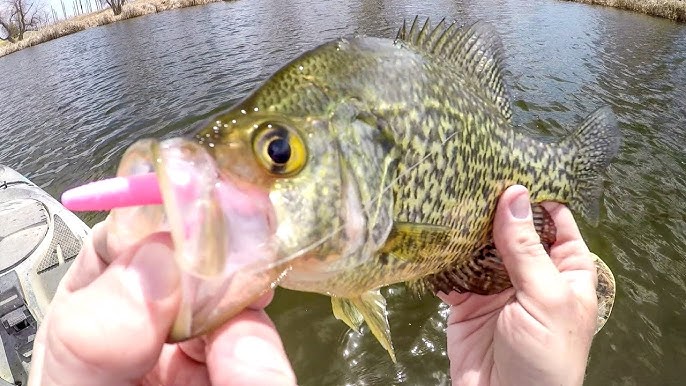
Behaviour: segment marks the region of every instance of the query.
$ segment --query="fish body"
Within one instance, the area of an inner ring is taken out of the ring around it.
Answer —
[[[408,32],[404,25],[395,39],[364,37],[342,38],[313,49],[283,67],[242,102],[196,136],[213,155],[219,168],[234,181],[264,190],[272,204],[273,249],[285,273],[278,284],[291,289],[331,295],[334,314],[356,330],[364,320],[393,357],[384,299],[377,289],[393,283],[415,281],[450,270],[466,270],[469,277],[479,270],[485,271],[484,280],[468,281],[454,287],[485,294],[502,290],[502,285],[493,286],[487,278],[507,277],[503,267],[475,264],[475,253],[491,242],[492,222],[498,198],[506,188],[516,183],[528,187],[533,202],[554,201],[564,203],[592,220],[597,217],[602,173],[619,148],[619,134],[610,109],[598,109],[575,131],[558,142],[543,142],[529,137],[512,127],[510,102],[502,72],[502,45],[490,27],[481,23],[462,28],[442,22],[435,28],[414,22]],[[502,271],[500,275],[489,275],[488,271]]]

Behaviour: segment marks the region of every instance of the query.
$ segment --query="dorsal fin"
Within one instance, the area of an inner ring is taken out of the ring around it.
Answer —
[[[432,28],[428,17],[421,27],[419,18],[415,17],[408,33],[405,20],[396,37],[396,42],[401,41],[444,60],[450,61],[456,64],[458,70],[470,75],[482,89],[485,94],[495,103],[499,110],[507,120],[511,120],[512,112],[509,95],[503,76],[503,45],[499,36],[489,24],[478,22],[466,27],[457,27],[455,22],[446,27],[444,18],[436,28]]]

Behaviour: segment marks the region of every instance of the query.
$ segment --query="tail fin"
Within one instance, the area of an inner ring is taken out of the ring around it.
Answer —
[[[572,183],[572,196],[570,203],[572,210],[582,213],[591,224],[596,224],[599,216],[599,203],[602,190],[602,182],[601,173],[606,169],[613,157],[617,154],[621,141],[621,137],[614,114],[609,107],[604,107],[597,110],[584,120],[580,127],[564,141],[573,149],[575,155],[572,164],[573,172],[575,179]]]

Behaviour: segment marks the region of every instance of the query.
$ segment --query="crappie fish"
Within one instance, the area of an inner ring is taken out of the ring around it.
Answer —
[[[495,293],[510,286],[508,276],[491,242],[492,223],[499,194],[515,183],[528,187],[533,203],[560,201],[592,221],[597,219],[603,172],[618,150],[620,137],[612,111],[606,107],[591,114],[575,131],[557,142],[543,142],[529,137],[512,127],[510,99],[503,76],[501,42],[492,29],[482,22],[463,28],[442,21],[435,27],[414,21],[408,31],[404,23],[396,38],[347,37],[324,44],[289,62],[240,103],[217,117],[191,141],[145,143],[127,154],[119,173],[134,174],[153,165],[160,178],[167,210],[163,213],[154,208],[143,214],[152,228],[170,222],[181,266],[194,275],[183,282],[188,304],[180,313],[171,340],[182,339],[205,332],[232,316],[270,285],[330,295],[334,315],[356,330],[365,322],[394,360],[385,301],[378,288],[400,282],[427,281],[434,289]],[[202,198],[180,203],[173,180],[180,175],[199,179],[205,189],[193,196]],[[615,286],[610,270],[598,259],[599,270],[606,279],[599,295],[611,309]],[[541,235],[554,235],[554,229],[539,206],[534,206]],[[607,308],[598,323],[601,327],[610,312]],[[225,278],[250,271],[240,280]],[[132,214],[114,213],[121,218],[130,219]],[[252,255],[258,262],[247,262]]]

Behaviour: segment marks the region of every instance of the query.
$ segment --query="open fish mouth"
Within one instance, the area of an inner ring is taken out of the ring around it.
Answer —
[[[275,229],[273,209],[267,191],[241,182],[219,170],[213,159],[201,145],[188,139],[176,138],[159,142],[152,139],[142,140],[132,145],[123,156],[117,175],[122,177],[155,172],[163,199],[163,205],[117,208],[112,211],[111,231],[120,239],[134,244],[155,232],[169,232],[172,236],[175,261],[181,270],[182,303],[169,337],[169,341],[179,341],[210,331],[240,311],[276,284],[283,271],[278,266],[273,240]]]

